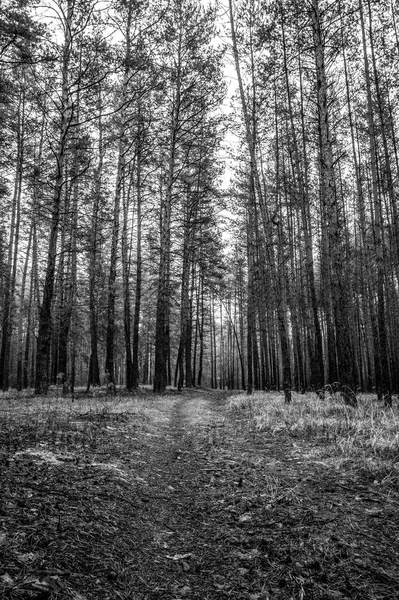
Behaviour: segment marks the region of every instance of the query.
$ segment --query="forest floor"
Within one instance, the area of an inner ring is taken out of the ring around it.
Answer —
[[[399,517],[398,452],[390,453],[380,470],[367,468],[367,458],[348,459],[338,436],[323,423],[321,430],[296,427],[286,427],[289,410],[278,393],[274,395],[281,426],[261,427],[256,409],[268,400],[265,394],[248,399],[244,394],[199,390],[156,397],[149,394],[108,398],[18,398],[8,395],[0,399],[0,599],[144,600],[213,599],[270,600],[345,599],[372,600],[399,598]]]

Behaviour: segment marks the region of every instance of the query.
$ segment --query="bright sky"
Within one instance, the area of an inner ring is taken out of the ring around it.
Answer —
[[[233,56],[229,49],[225,56],[224,75],[228,87],[226,97],[223,104],[223,111],[226,114],[236,113],[241,109],[237,103],[233,106],[232,98],[236,91],[237,87],[237,80]],[[218,0],[218,13],[217,22],[219,33],[215,45],[224,44],[230,44],[230,30],[229,7],[228,0]],[[235,146],[238,142],[237,138],[231,131],[227,131],[221,151],[221,157],[225,164],[225,170],[222,185],[223,189],[227,189],[230,183],[232,172],[232,163],[234,160],[230,155],[229,146]],[[201,0],[205,4],[209,4],[210,0]]]

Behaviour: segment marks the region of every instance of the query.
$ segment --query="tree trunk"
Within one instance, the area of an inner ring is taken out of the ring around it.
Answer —
[[[62,87],[60,117],[60,133],[56,155],[56,171],[52,204],[50,229],[48,245],[43,296],[40,308],[36,358],[35,394],[47,394],[49,383],[48,371],[52,324],[51,320],[57,250],[57,245],[61,204],[64,181],[64,168],[68,137],[70,125],[73,114],[69,93],[69,70],[72,46],[71,29],[73,14],[73,0],[68,0],[65,28],[65,39],[63,49],[62,82]]]
[[[300,102],[303,143],[303,168],[301,162],[299,146],[295,127],[289,83],[288,68],[286,50],[284,16],[282,16],[282,32],[284,67],[288,104],[289,119],[293,146],[292,150],[294,175],[297,191],[300,197],[300,202],[302,225],[302,230],[304,238],[306,274],[307,285],[311,309],[312,333],[314,337],[314,346],[311,350],[311,385],[317,389],[323,385],[324,381],[323,343],[319,315],[314,272],[313,245],[311,226],[309,215],[310,209],[309,186],[307,174],[307,158],[306,154],[303,97],[302,65],[299,61],[300,83]]]
[[[142,195],[141,191],[142,155],[142,147],[143,141],[141,132],[139,130],[137,144],[137,174],[136,187],[137,209],[137,218],[136,265],[136,274],[135,297],[132,348],[132,388],[137,390],[139,383],[139,334],[141,307],[142,285]]]
[[[3,312],[2,335],[0,354],[0,386],[3,390],[7,390],[9,386],[10,357],[14,306],[14,302],[17,268],[19,241],[22,185],[24,155],[25,117],[25,91],[23,90],[20,96],[18,110],[16,171],[12,204],[12,213],[11,218],[8,257],[5,280],[5,298]]]
[[[131,333],[131,310],[130,287],[130,274],[131,270],[130,257],[131,253],[128,247],[128,225],[130,202],[130,190],[133,182],[135,165],[135,160],[132,166],[131,183],[123,188],[123,219],[122,242],[122,260],[123,282],[124,316],[125,359],[125,385],[127,390],[133,390],[133,367],[132,356]],[[131,227],[133,230],[133,223]]]
[[[252,180],[254,208],[254,223],[261,264],[270,266],[272,285],[275,304],[278,315],[278,324],[282,345],[282,354],[284,385],[286,391],[291,385],[291,372],[289,344],[285,343],[287,336],[284,308],[281,304],[278,294],[278,278],[269,242],[264,245],[260,242],[259,227],[257,220],[258,204],[261,216],[265,239],[270,240],[273,235],[268,207],[264,201],[256,153],[256,137],[255,96],[254,65],[253,56],[251,63],[253,104],[252,105],[252,116],[248,109],[241,72],[233,11],[233,1],[229,0],[230,25],[234,57],[244,121],[246,138],[250,159],[250,175]],[[252,55],[252,44],[251,46],[251,57]],[[286,401],[289,396],[287,392]]]
[[[23,363],[24,349],[24,340],[23,336],[24,328],[24,320],[26,312],[25,305],[25,294],[29,262],[30,258],[33,235],[33,221],[31,224],[29,235],[25,262],[23,270],[21,285],[19,313],[18,324],[18,337],[17,360],[17,378],[16,387],[19,392],[24,388],[24,379],[23,375],[24,369]],[[31,276],[33,280],[33,274]]]
[[[158,279],[158,288],[156,314],[155,342],[154,393],[164,393],[170,378],[169,326],[170,312],[170,274],[171,252],[171,218],[172,200],[175,178],[175,169],[178,131],[181,106],[182,48],[182,25],[180,21],[177,55],[176,80],[173,102],[168,159],[168,168],[165,194],[161,199],[160,222],[160,253]]]
[[[89,369],[87,387],[88,392],[91,385],[97,386],[101,385],[98,352],[98,289],[97,272],[100,255],[100,243],[99,239],[100,229],[99,218],[102,189],[102,182],[104,155],[103,134],[102,105],[101,90],[99,91],[98,140],[99,149],[98,162],[94,176],[93,205],[91,219],[91,228],[89,252],[89,307],[90,329],[90,348]]]
[[[366,86],[367,104],[368,133],[370,149],[370,161],[372,181],[372,193],[374,213],[374,237],[377,272],[377,329],[374,341],[375,349],[375,366],[377,394],[379,398],[386,395],[391,396],[391,392],[389,384],[388,357],[387,336],[385,318],[385,300],[383,236],[382,229],[382,210],[378,187],[377,159],[375,129],[373,114],[370,74],[362,1],[359,0],[359,10],[362,34],[363,52]]]
[[[347,333],[349,326],[349,313],[350,299],[347,292],[347,283],[345,279],[345,258],[342,247],[342,228],[340,223],[330,126],[330,117],[325,58],[325,43],[318,0],[312,0],[312,5],[310,11],[315,52],[317,105],[319,144],[320,178],[320,190],[321,208],[324,221],[323,234],[323,253],[322,257],[323,271],[324,302],[326,314],[329,356],[329,379],[331,383],[339,376],[340,383],[353,387],[355,383],[353,379],[353,351],[351,341]]]
[[[115,385],[115,314],[116,294],[117,272],[118,250],[120,227],[120,215],[122,191],[124,187],[126,163],[126,154],[127,150],[125,137],[128,118],[124,111],[128,102],[128,86],[130,78],[131,50],[131,29],[133,13],[133,3],[129,1],[125,32],[126,42],[124,61],[125,66],[122,85],[120,107],[121,108],[118,150],[118,157],[114,203],[109,273],[108,283],[107,323],[106,340],[105,377],[108,383]]]

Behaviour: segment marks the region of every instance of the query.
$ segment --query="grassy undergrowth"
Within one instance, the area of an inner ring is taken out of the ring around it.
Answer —
[[[303,394],[294,394],[292,403],[288,405],[284,403],[282,394],[258,392],[250,396],[242,393],[231,397],[230,408],[234,413],[243,414],[252,421],[254,428],[261,432],[268,432],[274,435],[284,434],[296,440],[304,440],[326,450],[338,465],[351,463],[355,466],[363,468],[373,476],[397,483],[399,479],[399,413],[396,407],[386,408],[378,404],[373,396],[364,394],[358,397],[359,406],[355,409],[346,405],[338,395],[332,395],[321,401],[314,393]],[[320,456],[320,451],[315,450],[315,455]]]
[[[399,412],[397,407],[385,408],[377,403],[373,396],[364,394],[358,397],[359,405],[356,409],[347,406],[338,395],[332,395],[321,401],[315,394],[293,394],[293,402],[289,405],[284,404],[282,394],[257,392],[250,396],[240,392],[230,397],[230,410],[245,421],[249,421],[257,432],[288,436],[298,442],[302,439],[314,452],[315,458],[328,454],[338,465],[352,463],[379,479],[399,481]],[[78,397],[73,401],[55,393],[40,397],[10,392],[0,394],[0,444],[3,453],[7,454],[28,448],[46,448],[58,453],[71,451],[83,453],[96,451],[112,422],[127,418],[132,419],[137,430],[151,434],[152,423],[167,424],[167,407],[175,399],[169,396],[163,397],[164,402],[154,401],[155,397],[144,392],[133,396],[100,397],[95,395]]]
[[[137,429],[150,430],[154,421],[161,423],[167,419],[159,405],[155,406],[145,394],[125,396],[99,397],[95,395],[78,397],[73,401],[51,392],[46,396],[35,397],[28,393],[9,392],[0,394],[0,446],[4,454],[8,455],[19,450],[43,448],[59,453],[86,453],[97,450],[108,428],[120,420],[133,419]]]

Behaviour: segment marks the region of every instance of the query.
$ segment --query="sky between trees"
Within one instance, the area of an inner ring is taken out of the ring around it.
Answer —
[[[398,210],[398,7],[394,1],[356,0],[242,0],[200,3],[190,0],[92,2],[88,0],[59,0],[40,5],[30,0],[9,0],[0,7],[0,217],[0,386],[46,393],[51,385],[62,385],[65,392],[104,383],[131,389],[147,384],[160,394],[170,385],[284,390],[288,402],[291,390],[319,389],[338,382],[354,404],[357,390],[373,390],[389,404],[398,385],[399,247]]]

